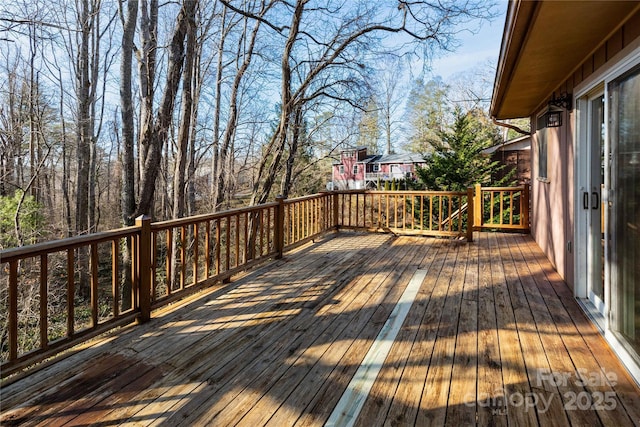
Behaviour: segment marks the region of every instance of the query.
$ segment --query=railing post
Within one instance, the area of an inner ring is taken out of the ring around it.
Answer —
[[[339,229],[339,222],[338,218],[339,212],[339,193],[334,191],[332,196],[333,198],[333,208],[332,221],[333,229],[334,227],[337,232]]]
[[[284,197],[280,195],[275,198],[278,203],[275,220],[276,220],[274,232],[275,232],[275,239],[276,259],[279,259],[283,257],[284,245],[284,222],[285,218],[284,207]]]
[[[466,237],[468,242],[472,242],[473,238],[475,211],[475,207],[474,188],[470,186],[467,190],[467,224]]]
[[[529,219],[530,195],[529,185],[525,183],[521,199],[521,204],[520,208],[522,225],[528,232],[530,228]]]
[[[474,189],[475,187],[475,194],[473,200],[474,202],[473,213],[474,211],[473,222],[474,229],[478,230],[482,230],[482,214],[483,216],[482,207],[482,191],[481,184],[475,184]]]
[[[138,298],[140,314],[137,318],[137,323],[143,323],[150,320],[151,314],[152,265],[151,230],[151,217],[144,215],[136,218],[136,226],[140,227],[139,242],[137,246],[137,269],[136,274],[138,294]]]

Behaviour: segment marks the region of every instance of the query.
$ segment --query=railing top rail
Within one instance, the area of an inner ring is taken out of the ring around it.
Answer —
[[[525,189],[525,186],[516,186],[512,187],[481,187],[482,192],[483,191],[521,191]]]
[[[19,259],[38,256],[44,254],[56,252],[63,250],[75,248],[89,244],[114,240],[120,238],[128,237],[137,233],[140,227],[134,226],[90,234],[34,244],[25,246],[7,249],[0,251],[0,262],[8,262]]]
[[[210,214],[205,214],[156,222],[151,224],[151,231],[159,231],[175,227],[203,222],[246,213],[249,213],[277,206],[278,202],[272,202],[249,207],[239,208],[222,211]]]
[[[326,192],[322,193],[318,193],[310,195],[289,199],[284,199],[283,202],[285,204],[292,204],[298,202],[315,199],[319,199],[327,196],[331,194],[330,192]]]
[[[395,195],[447,195],[466,196],[468,192],[454,191],[442,191],[424,190],[398,191],[376,190],[369,190],[361,192],[371,194],[379,194],[386,195],[384,194]]]

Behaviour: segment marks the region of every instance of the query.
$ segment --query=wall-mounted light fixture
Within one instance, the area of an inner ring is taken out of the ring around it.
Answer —
[[[563,110],[554,108],[549,106],[545,115],[546,121],[546,127],[550,128],[551,127],[560,127],[562,124],[562,120]]]
[[[562,125],[562,118],[564,109],[569,110],[572,108],[572,99],[571,94],[565,93],[560,95],[557,99],[554,92],[551,99],[548,104],[548,108],[546,114],[546,127],[558,127]]]

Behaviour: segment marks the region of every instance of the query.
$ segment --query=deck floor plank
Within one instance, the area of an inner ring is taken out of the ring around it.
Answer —
[[[303,298],[297,304],[305,309],[291,320],[295,321],[292,325],[284,318],[276,327],[258,331],[252,329],[248,347],[243,348],[227,342],[220,349],[220,354],[207,355],[214,360],[223,357],[227,359],[224,346],[234,348],[234,356],[227,366],[215,365],[201,375],[207,381],[198,390],[195,397],[186,395],[180,402],[175,402],[178,406],[171,415],[172,423],[176,425],[183,420],[187,424],[203,412],[211,412],[228,400],[232,402],[237,393],[231,389],[238,384],[251,384],[258,374],[269,371],[265,369],[268,362],[296,350],[304,339],[309,339],[319,332],[314,326],[315,314],[314,307],[326,307],[322,304],[310,303]],[[334,263],[332,268],[326,268],[322,275],[313,275],[313,268],[307,269],[307,273],[302,277],[293,277],[285,272],[280,278],[274,277],[273,283],[291,283],[300,282],[303,288],[314,286],[324,287],[326,282],[335,282],[330,293],[325,294],[323,299],[330,300],[336,298],[336,291],[356,277],[353,273],[353,264],[361,261],[358,257],[343,256],[341,262]],[[379,245],[387,245],[387,240],[379,241]],[[211,406],[212,400],[215,401],[215,407]],[[358,290],[349,289],[350,293]]]
[[[378,380],[374,384],[365,402],[355,425],[363,426],[382,425],[386,418],[394,397],[398,396],[398,388],[405,369],[408,369],[407,365],[415,364],[409,357],[413,344],[416,340],[416,337],[433,289],[433,284],[425,279],[421,285],[415,300],[386,358],[382,368],[378,375]],[[423,259],[417,263],[423,267],[428,267]],[[428,252],[425,257],[435,257],[435,253]],[[437,248],[432,252],[436,252]]]
[[[504,268],[503,261],[506,255],[506,249],[500,246],[496,234],[490,234],[490,243],[494,256],[498,255],[499,262],[492,262],[492,277],[494,296],[496,307],[496,315],[503,381],[504,385],[504,397],[507,416],[515,425],[524,426],[533,426],[538,424],[535,408],[528,407],[518,404],[525,396],[531,395],[531,390],[528,381],[522,348],[518,338],[514,309],[511,305],[509,293],[509,287],[516,279],[512,270]]]
[[[394,425],[413,424],[417,415],[417,411],[420,401],[437,331],[437,327],[433,328],[436,318],[428,319],[429,313],[440,312],[445,299],[437,297],[434,293],[436,282],[445,260],[448,247],[443,245],[437,245],[437,249],[429,261],[425,258],[425,265],[421,266],[428,271],[421,290],[419,302],[414,309],[412,317],[406,322],[408,327],[417,329],[410,349],[407,353],[407,364],[403,371],[387,415],[385,424]],[[414,318],[418,324],[413,325]],[[432,333],[431,337],[427,337],[430,331]],[[440,310],[435,309],[440,304]]]
[[[335,363],[335,353],[343,352],[346,342],[351,342],[361,334],[344,328],[350,325],[358,325],[348,316],[341,316],[342,318],[338,328],[334,327],[336,321],[325,333],[326,337],[320,337],[320,346],[312,344],[311,349],[315,351],[323,347],[322,351],[316,356],[303,352],[297,360],[290,362],[293,367],[299,364],[307,364],[308,368],[295,373],[284,373],[285,379],[269,390],[269,399],[276,397],[287,405],[297,408],[304,408],[306,401],[297,399],[289,400],[293,389],[298,389],[294,396],[302,396],[314,394],[315,382],[310,378],[323,378],[331,365]],[[404,268],[395,268],[382,283],[386,286],[385,297],[381,300],[382,304],[388,304],[392,309],[419,265],[423,255],[419,251],[404,249],[406,256],[401,264]],[[242,425],[262,425],[271,419],[264,407],[269,401],[263,397],[242,419]],[[362,327],[373,327],[375,331],[379,332],[379,325],[368,325],[364,323]],[[349,306],[362,306],[363,304],[355,299]],[[343,332],[336,334],[340,327],[343,327]],[[302,381],[307,377],[309,381]],[[375,305],[368,302],[367,305]]]
[[[269,401],[274,396],[281,399],[285,397],[280,393],[288,393],[291,387],[295,387],[306,373],[306,369],[295,369],[296,362],[308,360],[310,365],[313,360],[312,352],[316,350],[315,344],[330,343],[332,337],[352,339],[348,334],[345,338],[342,333],[350,323],[356,327],[362,335],[368,336],[377,334],[382,326],[380,322],[372,319],[373,310],[368,310],[365,315],[358,318],[353,317],[360,312],[355,307],[367,306],[370,299],[367,292],[359,292],[358,294],[343,298],[340,307],[343,311],[338,315],[328,315],[323,317],[316,328],[321,333],[302,343],[299,348],[299,358],[293,357],[295,353],[288,356],[286,361],[275,360],[273,366],[259,369],[261,373],[257,379],[259,387],[251,385],[249,393],[243,393],[242,399],[235,399],[223,409],[225,410],[214,418],[201,420],[205,422],[212,422],[222,425],[235,425],[241,418],[244,425],[255,425],[250,416],[246,421],[244,417],[249,411],[261,418],[265,415],[263,408],[265,404],[272,405]],[[392,307],[402,291],[402,286],[393,286],[400,281],[406,269],[401,268],[391,271],[385,269],[374,276],[374,281],[383,285],[375,288],[374,300],[371,306],[384,305]],[[398,257],[402,264],[411,262],[412,254],[400,248],[399,253],[389,253],[390,258]],[[262,401],[262,406],[258,403],[266,389],[269,397]],[[257,403],[259,411],[253,411]],[[382,317],[387,318],[388,314]],[[370,328],[370,332],[365,331]]]
[[[349,340],[337,338],[324,355],[326,360],[319,361],[300,384],[292,390],[289,396],[283,403],[279,410],[270,418],[267,424],[275,427],[283,425],[289,420],[301,417],[305,409],[310,406],[314,398],[317,394],[322,392],[333,383],[331,375],[335,367],[351,345],[353,345],[353,338]],[[423,264],[424,258],[434,257],[438,250],[439,246],[434,244],[433,248],[429,248],[423,256],[418,250],[417,266],[424,268]],[[348,336],[353,337],[358,336],[352,331]],[[420,293],[417,298],[419,301],[423,293]],[[422,292],[424,288],[420,288]]]
[[[469,245],[469,255],[466,267],[458,327],[456,338],[456,345],[447,410],[446,425],[456,426],[473,425],[476,421],[476,415],[478,360],[478,294],[479,279],[478,260],[478,245]]]
[[[504,426],[508,425],[504,394],[504,386],[501,369],[502,364],[500,353],[495,299],[493,291],[493,285],[492,265],[495,260],[491,255],[488,234],[481,234],[478,239],[479,286],[478,295],[478,350],[477,397],[476,404],[478,425],[485,425]]]
[[[548,381],[541,381],[541,372],[550,372],[549,363],[535,322],[532,313],[532,307],[525,291],[525,287],[535,286],[526,280],[529,276],[521,273],[527,269],[526,264],[519,256],[515,256],[512,250],[501,236],[497,236],[500,247],[507,249],[503,255],[503,265],[508,277],[514,278],[508,283],[509,295],[515,318],[518,337],[525,359],[527,377],[532,394],[523,396],[525,408],[528,404],[534,405],[532,409],[536,410],[538,419],[541,425],[569,426],[569,421],[565,412],[562,407],[560,396],[556,385]]]
[[[152,321],[143,325],[126,327],[84,345],[83,349],[28,376],[2,385],[1,425],[178,425],[323,426],[415,273],[420,269],[427,273],[356,420],[359,426],[382,425],[591,425],[620,426],[640,425],[640,390],[577,303],[572,292],[529,236],[476,232],[474,242],[345,232],[299,249],[175,307],[155,312]],[[585,384],[581,376],[599,373],[610,374]],[[598,407],[599,396],[610,396],[609,407]],[[539,399],[551,402],[546,407]]]
[[[550,263],[539,250],[535,250],[528,242],[523,242],[521,240],[516,242],[530,261],[531,268],[539,269],[540,273],[533,275],[539,288],[544,294],[544,298],[562,340],[568,350],[569,356],[575,367],[569,382],[576,383],[584,387],[584,391],[579,392],[578,397],[589,397],[596,408],[588,410],[597,413],[603,425],[625,425],[631,422],[635,425],[640,425],[640,396],[635,385],[595,327],[590,321],[574,299],[571,291],[552,268]],[[583,402],[568,402],[567,408],[576,411]],[[599,399],[604,396],[608,396],[615,401],[611,404],[605,404]],[[607,375],[614,377],[615,387],[607,379]]]
[[[440,287],[439,294],[444,299],[444,303],[439,320],[437,332],[435,338],[435,343],[416,418],[416,425],[432,426],[444,425],[446,414],[454,352],[455,352],[455,343],[465,271],[465,258],[467,251],[467,245],[463,247],[457,245],[454,250],[447,258],[436,284],[436,288]]]

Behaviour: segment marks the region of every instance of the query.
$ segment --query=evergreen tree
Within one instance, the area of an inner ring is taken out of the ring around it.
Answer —
[[[505,166],[496,161],[492,161],[481,153],[482,150],[499,142],[499,133],[494,126],[483,119],[484,115],[475,110],[464,112],[458,108],[454,112],[454,120],[450,129],[439,132],[440,142],[432,140],[433,152],[425,158],[427,165],[423,168],[418,168],[417,175],[427,189],[443,191],[464,191],[476,183],[489,184],[498,186],[509,185],[513,179],[513,173],[497,182],[491,182],[491,176]]]

